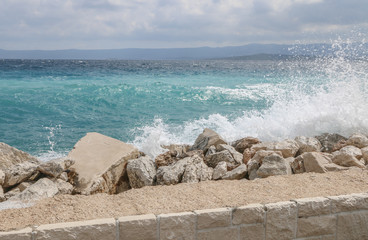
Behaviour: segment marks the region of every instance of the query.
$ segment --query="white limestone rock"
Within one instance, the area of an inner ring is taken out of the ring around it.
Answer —
[[[299,154],[301,154],[305,152],[320,152],[322,147],[322,146],[319,140],[313,137],[311,137],[299,136],[295,138],[295,140],[298,144],[300,148],[299,149]]]
[[[257,171],[257,176],[264,178],[271,176],[280,175],[290,175],[291,173],[291,169],[290,165],[284,158],[279,155],[275,153],[272,154],[267,156],[263,158],[262,164],[258,170]]]
[[[243,162],[243,154],[242,154],[235,150],[235,148],[229,145],[225,144],[219,144],[217,147],[217,151],[219,151],[228,150],[238,165],[242,164]]]
[[[238,180],[242,179],[246,176],[247,170],[247,166],[245,164],[241,164],[241,165],[230,171],[229,171],[223,176],[222,177],[223,180]]]
[[[265,142],[254,145],[250,148],[256,151],[256,152],[260,150],[279,151],[281,152],[283,157],[286,158],[291,157],[295,157],[295,156],[299,149],[299,146],[297,142],[293,140],[288,139],[283,141],[277,142]]]
[[[190,161],[190,157],[188,157],[181,160],[180,160],[173,164],[168,166],[162,166],[157,169],[157,184],[160,185],[173,185],[178,184],[181,180],[184,173],[186,167]]]
[[[222,150],[224,151],[214,153],[214,154],[207,156],[205,160],[206,164],[210,167],[215,168],[219,162],[225,161],[228,165],[228,166],[232,166],[235,167],[239,165],[240,164],[236,161],[228,150]]]
[[[354,134],[351,136],[349,138],[346,142],[347,145],[352,145],[358,148],[361,148],[368,147],[368,137],[362,134],[358,133],[356,134]]]
[[[153,162],[150,157],[146,156],[144,156],[137,159],[133,159],[128,161],[127,168],[127,172],[129,180],[130,186],[133,188],[141,188],[145,186],[150,186],[154,185],[156,178],[156,168]]]
[[[57,184],[47,178],[41,178],[35,183],[23,191],[8,199],[8,201],[31,201],[38,200],[43,198],[52,197],[56,195],[59,191]]]
[[[30,162],[35,164],[39,164],[39,163],[38,159],[25,152],[22,151],[8,145],[4,143],[0,142],[0,170],[4,171],[14,166],[15,165],[26,162]]]
[[[209,167],[204,163],[203,159],[198,156],[194,156],[190,158],[190,163],[186,165],[184,173],[182,179],[181,183],[196,183],[202,181],[212,180],[213,170],[214,172],[213,168]]]
[[[35,174],[36,174],[37,170],[38,164],[35,163],[30,161],[26,161],[12,166],[4,171],[5,173],[5,178],[3,183],[3,187],[7,187],[5,188],[11,187],[29,179]]]
[[[333,163],[337,164],[341,166],[348,167],[354,167],[365,168],[365,165],[355,157],[353,155],[342,152],[338,152],[340,153],[335,154],[333,158],[332,159]]]
[[[275,153],[279,155],[280,156],[282,156],[282,153],[279,151],[272,151],[260,150],[256,152],[256,153],[250,161],[249,160],[247,164],[249,179],[251,180],[255,180],[253,179],[260,177],[257,175],[257,171],[262,164],[263,158],[270,155]]]
[[[224,161],[220,162],[219,162],[215,168],[213,173],[213,177],[211,177],[215,180],[221,179],[227,172],[227,163]]]
[[[57,158],[59,159],[55,159],[45,162],[41,163],[38,167],[37,170],[42,173],[53,178],[56,178],[60,176],[60,174],[61,174],[69,169],[75,162],[74,160],[67,158]]]
[[[330,153],[334,151],[344,144],[347,139],[347,138],[335,133],[334,134],[326,133],[325,133],[315,137],[320,141],[320,142],[322,146],[321,151],[324,152],[328,152]]]
[[[211,129],[205,128],[204,130],[197,138],[191,149],[192,150],[198,150],[196,149],[203,150],[204,153],[207,153],[206,152],[210,146],[214,145],[216,147],[220,144],[226,144],[226,142],[225,140],[221,138],[221,136]]]
[[[74,187],[69,183],[60,179],[56,179],[54,182],[56,183],[58,189],[58,193],[56,194],[72,194],[73,189]]]
[[[354,146],[350,145],[349,145],[342,148],[338,151],[333,152],[332,155],[335,156],[341,154],[347,154],[352,156],[358,159],[359,161],[362,157],[362,150]]]

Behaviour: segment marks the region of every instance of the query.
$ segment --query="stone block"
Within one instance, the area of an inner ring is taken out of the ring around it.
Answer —
[[[26,228],[21,230],[6,232],[0,232],[0,239],[3,240],[32,240],[32,229],[28,227],[29,228]]]
[[[197,214],[197,229],[217,228],[218,227],[226,227],[231,225],[231,209],[225,208],[221,208],[217,209],[199,210],[195,211],[195,214]]]
[[[118,219],[119,223],[119,232],[120,240],[144,239],[147,240],[157,240],[157,222],[155,214],[148,214],[146,215],[142,215],[122,217]]]
[[[249,205],[236,208],[233,213],[233,217],[232,222],[234,225],[245,224],[265,223],[264,222],[265,210],[263,205],[259,204],[253,204]]]
[[[180,239],[185,240],[194,240],[196,237],[196,215],[191,212],[181,212],[183,213],[162,214],[158,216],[159,218],[160,234],[159,239],[162,240]]]
[[[278,239],[277,240],[281,239],[285,240],[294,238],[296,229],[297,207],[296,203],[287,201],[289,202],[282,202],[267,204],[265,206],[267,210],[266,219],[266,240],[274,239]]]
[[[360,193],[358,194],[343,195],[328,197],[331,201],[331,209],[332,213],[346,212],[350,211],[359,210],[368,210],[368,193]]]
[[[360,212],[348,213],[343,213],[338,215],[337,226],[337,240],[359,240],[368,239],[368,211],[358,211]]]
[[[107,219],[102,219],[76,222],[60,223],[56,224],[42,225],[37,228],[36,235],[36,240],[50,240],[48,239],[57,240],[102,240],[100,239],[109,240],[116,240],[116,224],[115,219],[111,218]]]
[[[336,225],[336,216],[332,215],[327,215],[323,216],[316,216],[304,218],[299,218],[298,220],[297,231],[297,236],[298,238],[305,237],[309,237],[316,236],[333,234],[335,233]]]
[[[330,214],[330,199],[322,197],[317,197],[313,198],[307,198],[294,200],[297,202],[298,208],[298,217],[306,217],[322,215]]]
[[[197,236],[197,240],[225,240],[223,239],[230,240],[238,240],[238,229],[236,228],[221,228],[217,229],[207,230],[200,232],[198,232]]]
[[[255,225],[251,225],[241,226],[240,229],[240,240],[264,240],[265,238],[265,229],[263,224],[257,224]]]

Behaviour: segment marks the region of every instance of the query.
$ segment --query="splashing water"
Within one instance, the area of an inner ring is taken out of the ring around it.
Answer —
[[[48,131],[47,139],[48,141],[49,146],[49,150],[38,155],[38,158],[42,161],[47,161],[53,159],[64,157],[67,153],[65,152],[59,152],[55,151],[55,146],[57,143],[56,137],[55,136],[56,132],[60,132],[62,128],[61,129],[61,124],[59,124],[52,127],[44,127],[45,130]]]

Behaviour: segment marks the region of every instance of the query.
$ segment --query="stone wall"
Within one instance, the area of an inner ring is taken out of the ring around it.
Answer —
[[[0,240],[41,240],[45,239],[62,240],[72,239],[85,240],[99,239],[110,240],[175,239],[202,240],[208,239],[245,240],[285,239],[306,240],[330,240],[368,239],[368,193],[355,194],[327,197],[308,198],[268,204],[255,204],[234,208],[224,208],[156,215],[150,214],[144,215],[76,222],[44,225],[12,232],[0,232]]]

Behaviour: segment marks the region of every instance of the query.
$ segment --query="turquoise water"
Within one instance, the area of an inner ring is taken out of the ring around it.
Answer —
[[[254,136],[266,140],[271,140],[306,135],[311,136],[324,132],[336,132],[347,135],[357,131],[368,133],[367,75],[368,63],[364,60],[350,60],[342,57],[337,58],[261,61],[242,61],[220,60],[196,61],[105,61],[39,60],[0,60],[0,141],[40,157],[45,160],[64,155],[71,149],[76,142],[88,132],[98,132],[134,144],[150,155],[156,155],[161,151],[160,144],[177,143],[193,143],[197,135],[206,127],[212,128],[220,133],[226,140],[231,141],[244,136]]]

